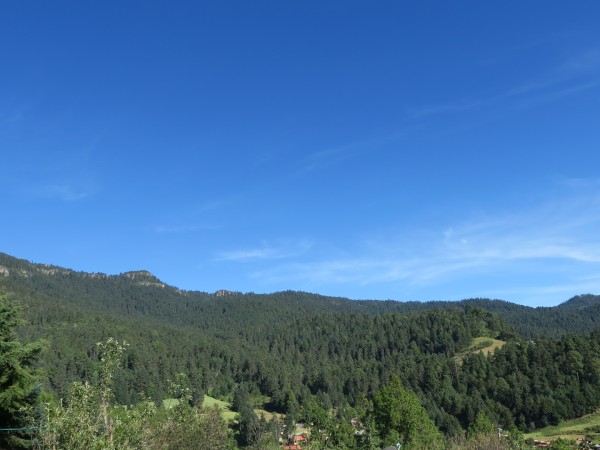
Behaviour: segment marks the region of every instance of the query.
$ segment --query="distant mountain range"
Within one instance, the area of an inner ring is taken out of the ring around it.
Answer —
[[[556,337],[564,333],[585,333],[600,327],[600,296],[589,294],[576,296],[555,307],[529,307],[501,300],[479,298],[456,301],[403,302],[397,301],[354,300],[295,291],[286,291],[269,294],[244,293],[222,290],[212,293],[193,291],[183,291],[164,283],[148,271],[141,270],[126,272],[119,275],[79,272],[53,265],[32,263],[0,252],[0,289],[14,293],[30,300],[29,311],[35,311],[34,305],[40,307],[49,304],[115,315],[121,318],[143,318],[178,325],[204,329],[218,328],[225,318],[218,312],[226,309],[236,309],[240,317],[247,317],[246,313],[263,312],[262,317],[295,317],[299,314],[328,313],[338,312],[364,314],[399,313],[417,312],[435,309],[450,309],[468,305],[480,307],[497,314],[516,329],[521,336],[531,338],[538,336]]]

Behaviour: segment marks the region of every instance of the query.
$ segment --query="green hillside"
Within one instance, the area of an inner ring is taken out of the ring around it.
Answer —
[[[217,332],[230,327],[241,328],[245,317],[260,317],[261,321],[270,325],[296,317],[321,312],[338,312],[362,314],[405,313],[470,306],[480,307],[497,314],[524,337],[534,338],[541,336],[557,337],[564,333],[587,333],[600,326],[600,296],[586,295],[575,297],[556,307],[544,307],[532,308],[500,300],[482,299],[469,299],[457,302],[440,301],[432,302],[371,301],[367,300],[358,301],[335,297],[328,297],[304,292],[288,291],[266,294],[243,293],[224,291],[214,293],[183,291],[165,284],[147,271],[136,271],[115,275],[83,273],[45,264],[35,264],[0,253],[0,288],[28,299],[32,307],[29,318],[38,313],[42,304],[45,316],[50,303],[63,308],[67,307],[147,321],[155,321]]]
[[[115,401],[124,405],[138,402],[145,394],[158,405],[168,396],[167,387],[179,372],[188,375],[194,402],[208,396],[230,402],[235,392],[245,392],[250,399],[268,399],[265,409],[297,419],[322,416],[319,408],[339,418],[369,410],[374,395],[396,375],[404,387],[415,394],[437,426],[445,434],[459,434],[469,427],[479,412],[506,429],[515,426],[525,432],[589,413],[600,407],[600,331],[593,331],[597,325],[598,297],[577,298],[555,308],[529,308],[498,300],[473,299],[460,302],[436,302],[358,301],[290,291],[264,295],[223,291],[216,293],[182,291],[165,284],[148,272],[138,271],[117,275],[89,274],[47,265],[33,264],[0,253],[0,290],[9,294],[13,303],[19,305],[26,324],[19,329],[22,340],[44,339],[46,350],[40,360],[44,388],[61,398],[72,381],[94,379],[99,362],[95,344],[112,336],[128,342],[123,369],[115,375]]]
[[[570,420],[562,421],[558,424],[542,428],[531,433],[526,434],[525,437],[537,440],[554,440],[560,438],[571,440],[583,439],[587,436],[592,437],[594,441],[600,440],[600,412],[596,412],[582,417]]]

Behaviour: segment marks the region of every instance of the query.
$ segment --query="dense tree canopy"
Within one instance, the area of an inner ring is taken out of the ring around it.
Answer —
[[[190,407],[198,406],[205,393],[234,402],[241,417],[239,443],[253,445],[267,436],[269,427],[246,406],[263,406],[274,412],[286,414],[287,430],[295,420],[316,424],[322,447],[351,448],[355,445],[372,445],[381,436],[411,439],[397,427],[378,432],[374,413],[386,403],[376,397],[399,382],[404,394],[397,389],[397,396],[419,405],[443,435],[459,435],[481,423],[482,417],[505,429],[516,425],[522,432],[587,413],[600,406],[600,331],[592,331],[598,299],[593,296],[581,296],[556,308],[532,309],[497,301],[476,300],[454,303],[357,302],[289,291],[271,295],[183,292],[165,285],[145,271],[114,276],[78,273],[50,266],[38,266],[0,256],[0,262],[8,268],[0,280],[0,289],[17,292],[27,324],[18,330],[22,341],[47,340],[48,350],[39,359],[44,387],[58,397],[67,398],[75,381],[97,382],[101,363],[96,343],[114,336],[131,344],[123,351],[123,371],[116,372],[111,387],[115,402],[123,405],[138,404],[146,395],[158,405],[168,394],[170,381],[183,372],[189,381]],[[21,346],[20,367],[30,368],[35,347]],[[494,352],[487,354],[475,343],[497,342]],[[367,432],[357,435],[355,419],[359,418]],[[523,327],[536,331],[524,336]],[[577,333],[566,332],[580,326]]]
[[[32,364],[42,348],[39,343],[23,345],[14,335],[19,322],[16,308],[8,303],[4,296],[0,296],[0,423],[3,428],[13,428],[17,430],[0,432],[0,448],[16,448],[28,446],[28,433],[18,431],[18,429],[29,427],[31,416],[36,413],[35,408],[38,402],[39,390],[39,383],[32,369]]]
[[[398,377],[394,376],[390,381],[379,390],[374,399],[374,412],[375,420],[384,444],[389,445],[400,443],[405,449],[429,449],[442,448],[442,436],[421,405],[419,399],[412,393],[404,389]]]

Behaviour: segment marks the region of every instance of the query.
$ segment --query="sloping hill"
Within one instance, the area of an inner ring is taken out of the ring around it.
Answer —
[[[558,305],[558,309],[569,310],[581,310],[591,308],[595,308],[600,307],[600,296],[596,295],[588,294],[576,296]]]
[[[32,263],[0,253],[0,289],[13,292],[28,300],[30,318],[34,321],[41,308],[45,316],[50,303],[56,307],[69,306],[85,310],[117,315],[124,318],[165,321],[171,324],[206,330],[224,330],[233,325],[241,326],[250,318],[258,320],[267,326],[292,318],[309,314],[335,312],[366,314],[403,313],[471,306],[483,308],[498,315],[515,328],[522,337],[532,338],[542,336],[557,337],[564,333],[587,333],[600,327],[600,296],[588,295],[575,297],[556,307],[544,307],[532,308],[500,300],[470,299],[457,302],[439,301],[431,302],[369,301],[357,301],[302,292],[287,291],[270,294],[259,294],[222,291],[212,293],[180,290],[164,283],[147,271],[136,271],[115,275],[79,272],[51,265]]]
[[[147,271],[135,271],[117,275],[91,274],[48,265],[35,264],[0,253],[0,293],[10,293],[12,300],[20,305],[26,322],[20,333],[25,340],[44,338],[48,349],[40,363],[47,388],[62,396],[71,381],[95,377],[98,356],[95,343],[112,336],[130,343],[124,362],[125,369],[116,377],[115,394],[118,401],[127,404],[138,400],[143,392],[156,402],[162,401],[170,379],[182,372],[188,375],[196,400],[206,394],[222,399],[242,385],[253,397],[266,399],[271,410],[279,412],[296,411],[303,404],[317,403],[327,410],[358,404],[363,398],[370,398],[393,375],[398,375],[406,387],[418,394],[430,415],[445,432],[456,432],[467,426],[482,403],[492,419],[507,425],[516,424],[523,429],[582,414],[600,405],[600,331],[589,334],[598,319],[588,312],[597,307],[593,298],[556,308],[530,308],[498,300],[476,299],[453,302],[356,301],[301,292],[288,291],[265,295],[220,291],[216,293],[182,291],[163,282]],[[508,342],[490,356],[466,351],[479,338]],[[586,336],[566,336],[558,340],[547,339],[573,330]],[[522,336],[542,336],[540,340],[519,339],[515,327]]]

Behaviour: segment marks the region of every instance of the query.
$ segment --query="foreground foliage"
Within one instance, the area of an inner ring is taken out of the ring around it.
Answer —
[[[388,445],[399,442],[407,449],[421,449],[425,448],[434,449],[442,448],[442,436],[421,405],[417,397],[404,389],[398,377],[393,377],[391,381],[378,392],[374,400],[374,416],[382,441]]]
[[[231,447],[231,439],[218,409],[191,406],[192,395],[187,378],[181,374],[171,385],[170,394],[179,401],[172,408],[157,408],[151,401],[144,401],[131,408],[115,407],[111,401],[113,376],[126,346],[111,338],[104,343],[98,344],[102,362],[98,385],[76,382],[71,386],[66,401],[55,404],[47,403],[46,408],[46,417],[34,447],[41,450],[95,450],[162,449],[167,450],[200,449],[225,449]]]
[[[31,414],[35,414],[40,392],[38,380],[32,366],[42,347],[41,343],[22,344],[14,335],[19,322],[16,308],[7,301],[5,297],[0,296],[0,427],[16,429],[10,432],[0,432],[0,448],[15,448],[28,447],[31,430],[18,430],[29,426]]]

